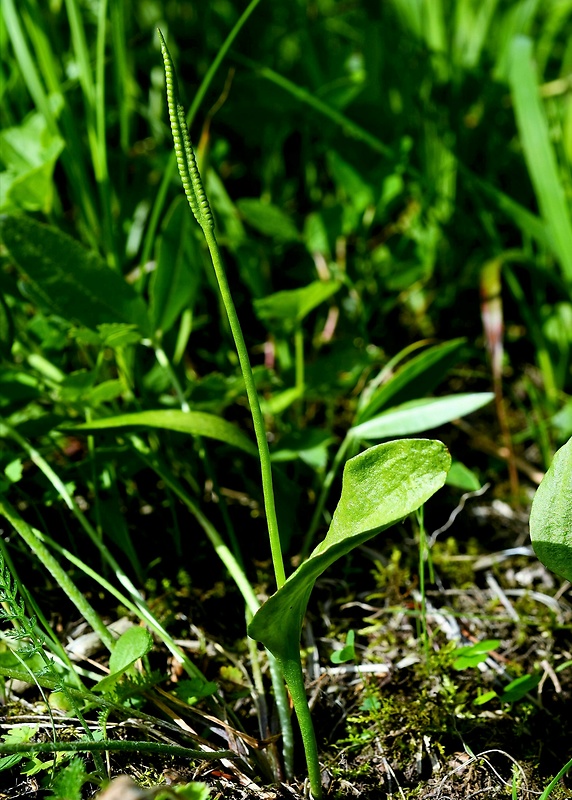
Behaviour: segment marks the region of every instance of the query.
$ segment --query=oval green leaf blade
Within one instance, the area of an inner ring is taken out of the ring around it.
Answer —
[[[334,281],[314,281],[308,285],[298,289],[281,291],[264,298],[256,299],[254,303],[255,311],[259,319],[271,327],[287,330],[292,330],[315,308],[339,290],[341,283]]]
[[[530,533],[533,547],[539,559],[551,570],[562,577],[572,582],[572,437],[555,455],[552,463],[536,492],[532,505],[530,517]]]
[[[106,693],[110,691],[120,679],[128,668],[149,652],[153,646],[153,640],[149,630],[135,625],[123,633],[117,641],[109,659],[109,666],[110,674],[101,679],[94,687],[94,691]]]
[[[250,455],[257,456],[258,452],[256,447],[248,437],[241,430],[231,423],[213,414],[205,412],[184,411],[173,409],[143,411],[104,418],[73,426],[62,426],[61,430],[90,433],[94,433],[112,429],[124,429],[136,427],[148,427],[166,429],[215,439],[237,447]]]
[[[40,223],[26,216],[3,215],[0,219],[3,241],[18,268],[32,285],[36,297],[50,309],[65,319],[77,321],[92,329],[103,323],[126,323],[136,325],[145,336],[150,335],[151,329],[145,304],[135,291],[119,274],[108,267],[98,253],[86,249],[78,242],[55,228]]]
[[[448,451],[440,441],[418,439],[395,441],[375,446],[348,461],[344,468],[341,498],[335,511],[327,536],[275,594],[268,599],[254,617],[247,630],[251,637],[262,642],[282,664],[298,660],[300,632],[307,604],[315,581],[329,565],[378,533],[388,528],[417,509],[444,484],[451,461]]]
[[[494,393],[484,392],[452,395],[444,397],[410,401],[383,413],[351,429],[352,437],[369,440],[409,435],[429,430],[471,413],[490,402],[494,397]]]

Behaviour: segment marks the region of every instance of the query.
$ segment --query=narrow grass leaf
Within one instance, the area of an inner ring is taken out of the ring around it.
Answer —
[[[533,44],[530,38],[518,35],[513,41],[511,47],[511,65],[509,75],[517,123],[527,165],[542,215],[551,233],[554,253],[560,262],[564,275],[568,282],[572,284],[572,220],[563,185],[559,175],[557,161],[550,139],[548,124],[539,94],[536,72],[532,60]]]
[[[379,375],[361,394],[356,423],[360,423],[372,417],[376,412],[390,404],[395,406],[433,391],[445,377],[450,368],[460,360],[463,348],[467,339],[459,338],[429,348],[412,358],[392,374],[386,366]]]
[[[489,392],[451,395],[444,397],[410,401],[383,413],[351,429],[351,434],[354,438],[370,440],[385,438],[392,436],[403,436],[430,430],[471,413],[486,405],[494,399],[494,394]]]
[[[170,430],[215,439],[236,447],[255,457],[259,454],[257,448],[241,430],[226,420],[206,412],[191,411],[187,412],[175,409],[162,409],[137,412],[95,420],[74,426],[67,425],[61,429],[72,430],[76,432],[93,433],[116,429],[142,428],[146,427]]]

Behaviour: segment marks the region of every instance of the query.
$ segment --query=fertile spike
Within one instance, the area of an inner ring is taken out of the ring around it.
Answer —
[[[188,202],[195,218],[202,228],[214,229],[214,221],[201,179],[186,123],[184,110],[179,101],[177,81],[171,57],[162,33],[158,29],[165,71],[167,99],[171,128],[178,169]]]

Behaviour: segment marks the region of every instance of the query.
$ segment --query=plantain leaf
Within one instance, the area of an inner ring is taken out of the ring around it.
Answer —
[[[248,628],[249,636],[263,643],[283,666],[299,661],[299,644],[301,628],[308,601],[315,582],[327,567],[359,545],[398,522],[418,508],[444,484],[451,461],[447,448],[439,441],[418,439],[394,441],[375,446],[348,461],[345,465],[341,497],[324,541],[317,546],[306,561],[293,573],[279,590],[267,600],[254,617]]]
[[[104,418],[73,426],[61,426],[61,430],[89,433],[94,433],[112,429],[124,429],[136,427],[146,427],[166,429],[194,435],[199,435],[218,440],[234,446],[255,457],[259,454],[257,448],[252,442],[241,430],[231,423],[213,414],[205,412],[190,411],[186,412],[174,409],[161,409],[144,411]]]
[[[126,323],[136,325],[144,335],[150,335],[150,325],[145,304],[135,291],[119,274],[108,267],[98,253],[87,250],[78,242],[55,228],[40,223],[24,215],[3,215],[0,219],[4,243],[19,270],[33,286],[35,296],[46,306],[64,319],[77,321],[92,329],[103,323]]]
[[[532,505],[530,517],[530,533],[533,547],[539,559],[551,570],[562,577],[572,582],[572,438],[556,452],[553,461],[536,492]]]
[[[289,331],[293,330],[311,311],[339,290],[341,284],[334,281],[314,281],[308,285],[298,289],[281,291],[264,298],[256,299],[254,303],[255,311],[259,319],[270,326]]]
[[[458,394],[444,397],[415,400],[404,403],[358,425],[351,429],[352,436],[356,438],[370,440],[409,435],[433,429],[475,411],[488,403],[494,398],[494,394],[489,392]]]

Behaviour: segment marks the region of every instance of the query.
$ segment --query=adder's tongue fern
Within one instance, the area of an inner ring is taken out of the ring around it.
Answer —
[[[171,58],[163,36],[158,30],[166,76],[167,99],[177,164],[188,202],[195,217],[202,229],[210,252],[217,281],[235,344],[250,406],[259,453],[265,508],[273,565],[278,589],[285,583],[285,575],[274,498],[270,458],[264,423],[248,353],[230,290],[214,232],[214,221],[198,169],[187,128],[184,111],[179,102],[177,82]]]
[[[178,85],[171,58],[163,36],[160,30],[158,32],[165,69],[167,101],[174,146],[178,168],[188,202],[197,221],[203,230],[214,228],[214,220],[202,182],[197,165],[195,156],[188,132],[184,110],[179,101]]]

